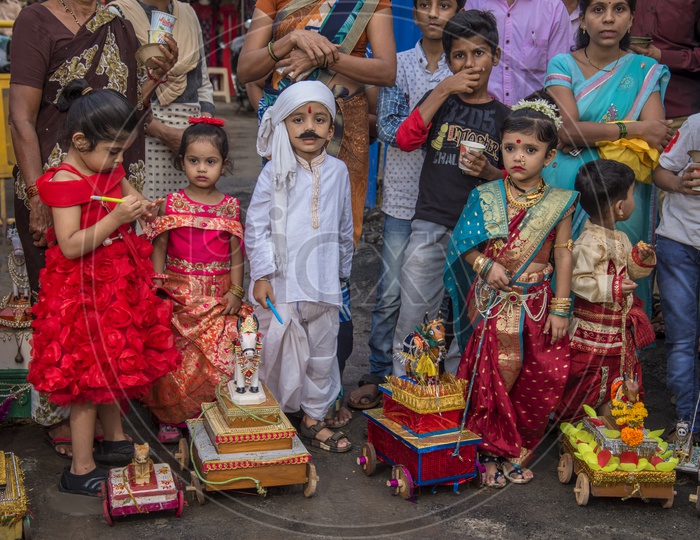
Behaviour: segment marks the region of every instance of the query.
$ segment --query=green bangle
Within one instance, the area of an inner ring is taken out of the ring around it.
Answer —
[[[619,139],[621,139],[626,138],[628,133],[626,124],[622,122],[616,122],[614,123],[618,126],[619,132]]]
[[[280,61],[280,58],[277,57],[274,52],[273,49],[274,40],[272,40],[268,43],[268,47],[267,47],[269,55],[274,62],[276,63]]]
[[[569,314],[564,312],[550,310],[549,313],[549,314],[558,316],[566,318],[569,318]]]

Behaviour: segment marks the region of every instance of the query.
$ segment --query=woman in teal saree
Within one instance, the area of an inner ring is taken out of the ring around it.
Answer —
[[[597,144],[603,141],[638,138],[661,153],[670,140],[672,133],[666,120],[662,103],[670,75],[668,68],[647,57],[628,53],[629,35],[635,4],[634,0],[623,0],[607,3],[585,0],[581,4],[581,28],[577,37],[577,49],[570,54],[558,55],[550,61],[545,84],[547,91],[558,104],[564,123],[558,134],[563,147],[558,150],[556,158],[542,173],[547,184],[573,190],[574,179],[580,166],[599,157]],[[639,178],[635,186],[636,209],[629,220],[618,225],[628,236],[634,246],[640,239],[651,244],[657,213],[653,186],[650,178]],[[648,310],[651,306],[651,287],[647,279],[641,281],[636,293],[645,303]],[[574,239],[578,236],[587,217],[580,209],[574,218],[573,229]]]

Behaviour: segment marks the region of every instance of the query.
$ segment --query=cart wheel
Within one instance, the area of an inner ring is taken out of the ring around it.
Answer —
[[[585,506],[588,502],[590,491],[590,482],[586,474],[582,472],[578,474],[576,483],[576,487],[574,489],[575,497],[576,501],[579,506]]]
[[[357,458],[357,464],[361,466],[363,471],[366,476],[370,476],[375,473],[377,460],[376,456],[376,452],[373,444],[368,442],[363,444],[362,448],[362,452],[361,456]]]
[[[392,479],[387,482],[387,486],[395,488],[395,495],[398,495],[405,500],[410,499],[414,493],[414,484],[411,476],[407,468],[402,465],[397,465],[392,468]]]
[[[195,493],[196,499],[199,505],[203,505],[205,502],[205,498],[203,489],[202,484],[199,479],[193,471],[191,474],[191,479],[190,483]]]
[[[178,461],[180,465],[180,471],[185,470],[189,464],[189,448],[187,440],[184,436],[179,440],[178,450],[175,454],[175,456]]]
[[[113,519],[110,513],[109,508],[109,502],[106,496],[103,499],[103,511],[102,513],[105,520],[110,527],[114,525]]]
[[[177,501],[178,499],[178,506],[176,509],[175,513],[175,517],[180,517],[182,514],[185,506],[184,493],[182,490],[178,490]]]
[[[566,452],[561,455],[557,471],[558,471],[558,478],[561,484],[568,484],[571,480],[573,472],[573,458],[571,454]]]
[[[674,500],[676,492],[672,489],[671,494],[671,495],[668,499],[662,500],[662,508],[667,509],[672,507],[673,505]],[[697,510],[697,506],[696,504],[696,508]]]
[[[316,472],[315,465],[311,463],[307,463],[306,472],[307,476],[307,480],[305,484],[304,491],[304,497],[309,498],[315,494],[319,478]]]
[[[23,540],[31,540],[32,536],[31,520],[29,516],[30,515],[26,515],[23,521],[22,532],[22,536]]]

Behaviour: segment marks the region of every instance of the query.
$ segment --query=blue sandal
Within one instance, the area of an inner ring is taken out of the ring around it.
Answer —
[[[525,484],[530,482],[533,478],[525,478],[525,472],[530,470],[525,468],[524,468],[518,464],[505,460],[504,460],[502,464],[502,469],[504,473],[505,478],[509,481],[515,484]],[[506,470],[506,465],[510,465],[510,470]]]
[[[501,462],[500,459],[494,456],[481,456],[479,460],[481,464],[485,466],[488,462],[490,464],[492,463],[496,465],[497,470],[493,477],[493,480],[490,482],[486,482],[486,475],[483,475],[483,479],[482,484],[484,487],[488,487],[496,489],[500,489],[504,488],[507,484],[505,475],[501,472],[500,467]],[[504,481],[502,483],[499,481],[502,477]]]

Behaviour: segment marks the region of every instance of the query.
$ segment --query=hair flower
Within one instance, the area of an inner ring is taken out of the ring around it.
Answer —
[[[557,107],[543,99],[531,100],[527,100],[523,99],[511,107],[511,111],[514,111],[527,108],[537,111],[551,119],[555,124],[557,130],[561,128],[563,124],[563,121],[559,115],[559,112]]]
[[[189,117],[188,122],[190,124],[204,124],[211,125],[224,128],[225,122],[222,118],[208,117],[201,116],[199,117]]]

